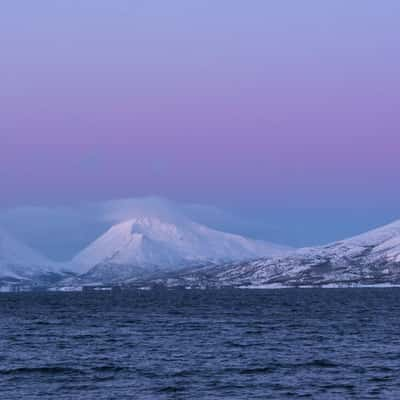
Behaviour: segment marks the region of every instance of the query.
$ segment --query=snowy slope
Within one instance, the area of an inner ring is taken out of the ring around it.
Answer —
[[[261,259],[249,262],[228,264],[190,272],[176,278],[175,284],[183,285],[216,286],[274,287],[343,286],[386,285],[400,285],[400,220],[391,224],[355,237],[324,246],[297,250],[282,256]]]
[[[47,273],[54,272],[54,267],[49,260],[29,247],[19,242],[3,230],[0,229],[0,278],[26,279],[30,279]]]
[[[73,262],[76,271],[82,273],[89,272],[101,281],[103,275],[108,274],[113,271],[111,275],[116,279],[126,279],[134,274],[136,270],[175,269],[189,265],[251,259],[266,256],[281,254],[288,249],[281,246],[247,239],[243,237],[213,230],[182,217],[176,218],[173,223],[171,218],[163,219],[151,216],[149,217],[140,217],[115,225],[102,236],[76,256]]]
[[[350,248],[353,251],[363,251],[366,247],[371,249],[369,256],[369,262],[378,261],[381,259],[387,262],[400,262],[400,220],[396,221],[396,222],[344,241],[336,245],[346,254],[347,254]]]

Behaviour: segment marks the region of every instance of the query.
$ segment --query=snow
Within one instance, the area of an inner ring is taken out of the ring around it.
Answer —
[[[176,268],[193,264],[209,262],[221,262],[237,260],[243,260],[281,254],[287,251],[286,247],[260,241],[251,240],[240,236],[217,231],[191,221],[180,216],[173,221],[171,217],[167,219],[151,216],[141,216],[121,223],[112,227],[103,235],[74,258],[73,263],[75,270],[81,273],[87,272],[93,267],[100,264],[127,265],[142,267],[149,267]]]
[[[5,277],[9,278],[22,279],[49,272],[54,272],[55,268],[54,264],[46,258],[27,246],[18,241],[2,229],[0,229],[0,277]]]
[[[198,285],[231,286],[252,288],[317,287],[331,288],[336,287],[396,287],[400,285],[400,220],[391,224],[345,240],[319,247],[298,249],[282,255],[263,258],[247,262],[234,263],[209,269],[205,275],[201,270],[193,273],[189,276],[184,274],[178,278],[181,284],[189,280],[194,287],[197,281]]]
[[[180,212],[174,205],[154,200],[148,209],[142,204],[130,201],[106,204],[101,212],[110,221],[118,221],[105,233],[77,255],[69,264],[56,264],[0,229],[0,278],[28,280],[43,274],[69,269],[81,275],[82,283],[100,283],[108,279],[130,280],[144,277],[147,271],[165,273],[187,267],[186,274],[179,272],[167,284],[195,287],[212,285],[254,288],[317,287],[329,288],[340,287],[394,287],[400,285],[400,220],[357,236],[323,246],[295,250],[282,246],[216,230],[195,222]],[[61,286],[67,291],[75,287],[75,276],[64,280]],[[128,214],[132,216],[127,220],[119,220]]]

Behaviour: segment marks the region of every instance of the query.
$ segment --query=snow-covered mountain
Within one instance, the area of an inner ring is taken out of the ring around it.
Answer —
[[[112,227],[102,236],[76,256],[73,261],[74,270],[85,275],[86,279],[105,282],[119,280],[124,280],[159,270],[171,270],[194,265],[200,265],[238,260],[247,260],[265,256],[269,256],[281,254],[288,250],[286,247],[260,241],[251,240],[243,237],[214,230],[189,220],[185,217],[175,215],[171,217],[162,218],[151,216],[138,217],[116,225]]]
[[[38,277],[55,272],[55,268],[52,262],[29,247],[18,241],[2,229],[0,229],[0,279],[4,281],[8,279],[13,280],[28,280],[35,279]]]
[[[208,286],[277,287],[306,287],[310,286],[335,287],[339,286],[400,285],[400,220],[391,224],[358,236],[321,247],[300,249],[279,257],[265,258],[249,262],[227,264],[216,267],[206,267],[199,270],[188,271],[168,281],[171,285]]]
[[[119,199],[90,203],[83,203],[67,206],[47,207],[41,206],[18,207],[10,209],[0,209],[0,226],[23,242],[30,243],[41,253],[52,259],[62,262],[70,261],[80,251],[91,243],[112,226],[129,220],[145,216],[150,217],[156,217],[164,221],[168,221],[179,225],[182,217],[219,231],[260,238],[280,238],[279,241],[287,241],[278,226],[268,224],[261,218],[252,217],[242,213],[237,214],[230,210],[202,204],[179,202],[160,197],[147,197]]]

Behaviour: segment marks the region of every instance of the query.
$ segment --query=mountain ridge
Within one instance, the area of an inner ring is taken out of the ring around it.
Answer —
[[[400,219],[392,223],[353,237],[322,246],[298,249],[279,257],[262,258],[248,262],[238,262],[204,269],[196,271],[190,271],[183,275],[175,277],[171,285],[194,286],[230,286],[254,288],[305,287],[339,287],[385,285],[392,286],[400,285]]]

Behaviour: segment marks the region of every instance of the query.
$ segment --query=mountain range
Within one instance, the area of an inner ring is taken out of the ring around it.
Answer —
[[[322,246],[295,250],[282,256],[265,258],[247,262],[229,263],[222,265],[187,271],[168,280],[169,286],[214,287],[230,286],[252,288],[316,287],[393,286],[400,286],[400,220],[396,222],[349,239]]]
[[[4,230],[0,230],[0,286],[15,282],[50,285],[59,280],[58,285],[109,284],[132,283],[138,281],[169,286],[202,287],[223,287],[228,286],[252,288],[315,287],[400,285],[400,220],[358,236],[326,245],[308,248],[296,249],[220,231],[194,221],[166,202],[161,209],[157,206],[158,213],[142,207],[132,212],[132,203],[124,204],[118,209],[105,207],[109,219],[118,221],[74,257],[70,262],[56,263],[14,238]]]
[[[70,262],[58,263],[53,262],[14,238],[4,231],[0,231],[0,281],[12,281],[35,282],[47,274],[58,274],[61,280],[67,272],[74,274],[76,282],[90,282],[103,283],[116,282],[145,277],[155,273],[176,270],[190,266],[200,266],[253,259],[261,257],[272,257],[289,251],[289,247],[246,238],[242,236],[223,232],[195,222],[188,217],[186,212],[180,212],[173,203],[154,201],[147,203],[120,202],[117,209],[114,204],[105,204],[101,211],[107,220],[120,220],[127,216],[136,215],[125,221],[114,224],[104,233],[76,255]]]

